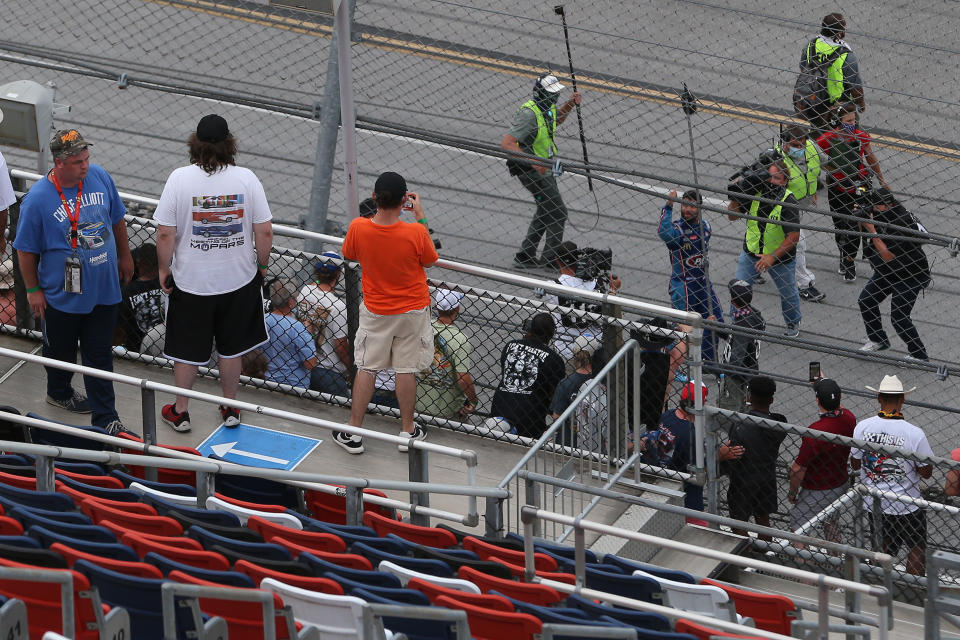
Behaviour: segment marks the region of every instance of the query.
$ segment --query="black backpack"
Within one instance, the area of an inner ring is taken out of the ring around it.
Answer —
[[[839,46],[822,61],[817,61],[814,53],[816,37],[807,44],[807,53],[796,80],[793,95],[793,101],[796,113],[809,121],[824,111],[829,102],[827,86],[827,70],[840,55],[850,51],[846,46]]]

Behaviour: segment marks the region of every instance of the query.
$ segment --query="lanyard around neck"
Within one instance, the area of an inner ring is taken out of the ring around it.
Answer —
[[[71,224],[71,231],[70,235],[72,247],[75,251],[78,245],[78,224],[81,205],[82,187],[82,180],[78,183],[76,200],[75,201],[75,208],[72,210],[62,190],[58,179],[55,174],[55,170],[51,170],[50,177],[54,185],[62,202],[65,212]]]

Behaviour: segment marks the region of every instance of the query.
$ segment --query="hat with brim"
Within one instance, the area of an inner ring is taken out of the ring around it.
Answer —
[[[541,78],[539,82],[540,87],[545,91],[549,93],[557,93],[564,89],[565,85],[561,84],[555,75],[550,74]]]
[[[879,394],[894,395],[904,395],[912,392],[916,390],[915,386],[908,389],[904,389],[903,385],[899,378],[895,375],[888,375],[883,377],[880,385],[876,388],[869,386],[864,386],[868,390]]]

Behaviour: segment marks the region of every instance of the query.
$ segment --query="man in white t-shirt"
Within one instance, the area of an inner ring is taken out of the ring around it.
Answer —
[[[0,254],[4,254],[6,246],[6,232],[8,220],[8,211],[9,207],[16,203],[16,196],[10,178],[6,162],[1,152],[0,155]],[[0,111],[0,122],[3,118],[2,111]]]
[[[916,387],[906,390],[897,376],[884,376],[878,388],[865,387],[877,394],[880,410],[877,415],[861,421],[855,427],[853,437],[879,446],[900,449],[906,452],[932,456],[933,452],[922,429],[904,420],[902,410],[905,394],[915,391]],[[932,466],[893,456],[881,451],[852,449],[850,459],[853,470],[859,470],[861,483],[869,487],[913,498],[921,498],[920,478],[931,478]],[[882,512],[881,521],[882,551],[894,555],[902,544],[909,548],[906,566],[908,573],[923,575],[925,571],[926,519],[922,508],[914,504],[886,498],[880,500]],[[873,498],[866,495],[864,502],[867,512],[872,508]]]
[[[303,286],[298,294],[296,313],[298,319],[307,327],[314,339],[319,364],[311,371],[310,389],[317,391],[348,398],[350,394],[347,382],[350,360],[346,304],[333,292],[340,278],[342,255],[332,251],[322,254],[315,265],[314,281]]]
[[[236,398],[243,355],[269,341],[263,311],[262,287],[272,245],[272,217],[261,182],[251,170],[235,166],[237,144],[224,119],[217,114],[203,116],[188,141],[191,164],[173,171],[166,182],[154,218],[158,225],[156,240],[161,288],[169,295],[164,356],[174,361],[175,384],[182,388],[192,388],[199,366],[208,362],[215,339],[223,397]],[[176,402],[161,407],[162,420],[180,432],[191,430],[187,396],[177,396]],[[220,405],[221,424],[232,428],[240,424],[239,410]]]

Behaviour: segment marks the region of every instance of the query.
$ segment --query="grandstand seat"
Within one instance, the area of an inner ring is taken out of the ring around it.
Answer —
[[[660,614],[629,609],[596,602],[590,599],[574,594],[568,594],[566,598],[567,606],[580,609],[595,618],[599,619],[606,616],[631,625],[651,629],[657,631],[669,631],[671,626],[669,619]]]
[[[0,497],[0,509],[5,509],[7,513],[16,509],[28,510],[32,513],[48,519],[60,522],[89,525],[93,523],[91,519],[83,513],[76,511],[53,510],[34,507],[24,505],[13,502],[6,502]]]
[[[26,466],[32,465],[33,461],[20,454],[8,453],[0,453],[0,464],[4,464]]]
[[[36,471],[34,467],[27,464],[7,464],[2,461],[2,454],[0,454],[0,471],[13,475],[36,478]]]
[[[534,574],[538,577],[571,584],[576,584],[576,577],[574,573],[558,572],[550,572],[537,570]],[[493,557],[490,561],[505,567],[510,574],[515,578],[522,581],[526,581],[525,567],[510,563],[503,559]],[[508,576],[498,576],[501,577],[510,577]],[[491,575],[498,575],[492,573],[491,571]]]
[[[554,557],[558,556],[571,560],[575,560],[575,547],[571,546],[551,543],[541,540],[535,540],[534,545],[535,551],[546,553]],[[599,561],[595,553],[589,549],[584,549],[585,558],[585,562],[590,563],[598,563]]]
[[[298,560],[311,568],[316,575],[331,577],[342,576],[354,581],[377,586],[392,588],[398,588],[403,585],[396,576],[379,571],[355,569],[333,563],[310,553],[301,553]]]
[[[8,516],[0,516],[0,536],[18,536],[23,534],[24,530],[22,524],[18,520]]]
[[[461,567],[458,572],[458,576],[477,585],[484,594],[492,591],[496,591],[505,596],[533,604],[545,606],[552,606],[562,601],[565,597],[554,589],[548,586],[534,583],[525,583],[499,578],[485,574],[469,567]]]
[[[110,475],[119,479],[127,487],[135,481],[142,486],[166,493],[182,495],[188,495],[196,496],[196,490],[194,485],[154,481],[150,481],[140,477],[115,469],[110,472]]]
[[[112,522],[108,520],[104,520],[100,526],[111,531],[118,539],[129,533],[135,533],[140,537],[164,545],[197,550],[204,550],[199,541],[183,536],[168,536],[138,532],[132,532],[127,528]]]
[[[215,598],[199,598],[199,607],[206,614],[221,617],[226,621],[230,640],[263,640],[266,623],[274,625],[276,640],[288,640],[297,638],[297,631],[292,619],[288,621],[284,614],[284,603],[278,595],[273,594],[274,620],[264,621],[263,608],[248,601],[231,600],[219,597]],[[177,571],[169,573],[168,580],[201,586],[220,587],[224,585],[202,579],[195,576]]]
[[[377,533],[369,527],[362,525],[345,525],[326,522],[302,515],[297,515],[303,525],[304,530],[319,530],[323,532],[331,532],[339,534],[343,533],[354,536],[369,537],[377,537]]]
[[[344,496],[335,495],[313,490],[305,490],[304,495],[304,502],[309,512],[317,519],[337,524],[346,524],[346,500]],[[364,501],[363,508],[364,512],[371,511],[390,518],[397,519],[392,513],[390,509]],[[363,489],[363,494],[384,497],[388,497],[382,492],[375,489]]]
[[[657,578],[662,578],[676,582],[691,584],[697,584],[697,579],[693,576],[685,571],[669,569],[636,561],[623,558],[614,554],[605,554],[601,564],[614,566],[620,569],[625,573],[630,574],[637,570],[643,571]]]
[[[125,489],[124,485],[119,479],[112,476],[106,475],[101,472],[97,474],[87,474],[79,473],[57,467],[55,467],[55,476],[58,480],[67,478],[75,482],[88,486],[93,486],[106,489]]]
[[[420,606],[429,606],[430,602],[428,597],[420,591],[410,589],[402,587],[386,587],[362,583],[340,576],[335,580],[343,589],[346,595],[353,595],[354,590],[365,590],[378,596],[389,599],[409,605]]]
[[[354,597],[317,593],[286,584],[267,578],[261,584],[261,588],[271,591],[279,595],[286,605],[290,607],[296,620],[316,626],[320,631],[321,637],[342,638],[362,638],[364,600]]]
[[[166,515],[180,523],[185,531],[194,526],[199,526],[206,530],[231,539],[247,542],[264,542],[263,538],[256,532],[246,527],[242,527],[238,525],[232,526],[228,526],[218,525],[198,520],[178,512],[170,511]]]
[[[387,561],[425,574],[453,579],[454,574],[449,565],[439,560],[415,558],[404,555],[391,554],[381,551],[363,543],[354,543],[350,548],[351,553],[362,555],[367,558],[374,564],[378,565],[382,561]]]
[[[643,601],[662,604],[662,593],[659,582],[651,578],[641,576],[627,575],[617,572],[608,572],[586,567],[585,572],[585,585],[589,588]]]
[[[657,581],[663,594],[663,604],[679,610],[692,612],[730,622],[739,622],[738,615],[726,592],[716,586],[683,583],[656,577],[641,570],[634,570],[633,575],[647,578]]]
[[[169,484],[187,485],[192,487],[196,487],[196,476],[194,471],[161,467],[157,467],[157,481],[162,483]],[[190,447],[170,445],[155,445],[158,447],[202,457],[199,451]],[[141,479],[145,479],[145,470],[143,466],[126,465],[130,475]],[[135,449],[121,448],[119,452],[134,455],[144,455],[141,451]],[[121,433],[118,437],[135,442],[142,442],[141,438]]]
[[[298,558],[301,554],[308,553],[318,558],[343,567],[361,570],[373,571],[373,564],[365,557],[355,554],[339,552],[328,552],[320,551],[308,546],[298,544],[279,537],[273,537],[268,541],[282,546],[290,552],[291,556]]]
[[[376,531],[381,538],[390,532],[406,540],[422,545],[439,548],[447,548],[457,546],[456,537],[448,531],[438,528],[415,525],[389,518],[372,511],[366,511],[363,516],[363,523]]]
[[[216,474],[215,479],[215,492],[246,502],[270,505],[282,505],[288,508],[295,509],[299,508],[300,502],[298,491],[295,487],[278,482],[261,478],[221,474]],[[214,455],[209,455],[213,459],[221,459]]]
[[[272,570],[266,567],[244,560],[238,560],[234,567],[235,571],[246,575],[257,587],[265,578],[271,578],[281,582],[309,590],[336,595],[343,595],[344,591],[341,585],[329,578],[295,575]]]
[[[191,566],[214,571],[226,571],[230,569],[230,564],[224,556],[211,551],[190,549],[161,543],[141,536],[132,532],[122,536],[121,542],[129,547],[136,553],[138,557],[142,558],[148,553],[153,552],[165,557]]]
[[[0,544],[17,547],[38,549],[42,548],[41,544],[36,540],[25,535],[7,535],[5,536],[0,536]]]
[[[168,517],[156,515],[146,515],[139,513],[126,511],[109,506],[97,500],[86,500],[81,505],[81,510],[92,518],[98,524],[102,521],[107,520],[116,524],[124,526],[133,531],[169,536],[182,536],[183,530],[179,522]]]
[[[700,640],[709,640],[720,637],[737,638],[755,640],[761,640],[754,636],[735,634],[722,631],[696,623],[686,619],[681,618],[676,620],[675,627],[676,632],[687,634]]]
[[[187,532],[188,536],[201,542],[206,549],[210,549],[214,544],[243,554],[250,555],[263,559],[288,561],[292,559],[290,553],[280,545],[268,543],[246,542],[220,535],[200,526],[192,526]]]
[[[251,516],[245,524],[250,529],[258,533],[267,541],[274,537],[278,537],[291,542],[323,552],[342,552],[346,550],[346,545],[342,539],[334,534],[300,530],[299,528],[291,528],[258,516]]]
[[[403,586],[406,586],[410,579],[416,578],[456,590],[479,594],[481,591],[477,585],[469,580],[457,578],[444,578],[422,573],[400,566],[388,561],[381,561],[378,567],[378,571],[391,574],[398,578]],[[461,568],[462,571],[470,568]]]
[[[123,607],[129,613],[131,625],[131,637],[140,640],[163,640],[163,630],[161,588],[164,580],[133,577],[99,566],[85,560],[77,560],[73,570],[87,577],[90,585],[95,586],[102,600],[109,605]],[[176,606],[177,616],[178,637],[185,637],[189,634],[198,634],[189,609]]]
[[[243,526],[239,518],[233,513],[217,510],[211,510],[201,507],[182,504],[182,500],[176,499],[172,501],[160,497],[152,493],[144,493],[142,497],[143,502],[155,508],[158,513],[168,517],[178,519],[182,515],[189,517],[193,521],[203,525],[212,524],[221,526],[238,527]]]
[[[56,511],[71,511],[75,509],[74,501],[69,496],[54,492],[44,492],[17,488],[7,485],[0,485],[0,497],[5,498],[8,503]]]
[[[524,566],[524,552],[504,548],[472,536],[464,538],[462,548],[475,552],[483,559],[496,558],[501,558],[513,564]],[[555,559],[545,554],[534,553],[534,566],[538,570],[557,572],[557,563]]]
[[[801,612],[794,602],[785,596],[778,594],[756,592],[736,587],[705,578],[701,580],[700,584],[714,586],[724,590],[733,602],[737,611],[740,615],[752,618],[757,628],[785,635],[791,635],[793,621],[801,618]]]
[[[670,631],[659,631],[631,625],[637,635],[637,640],[699,640],[696,636],[686,633]],[[618,622],[617,620],[608,616],[599,618],[600,621]]]
[[[406,554],[412,554],[416,557],[428,557],[428,555],[416,555],[421,552],[431,554],[438,553],[446,555],[448,557],[454,557],[476,561],[481,561],[480,557],[474,552],[457,547],[443,548],[433,547],[416,543],[405,539],[393,533],[387,533],[383,538],[396,542],[404,548]]]
[[[24,527],[39,526],[56,533],[91,542],[116,543],[118,538],[108,529],[95,525],[84,525],[64,522],[43,517],[28,509],[18,508],[10,511],[10,518],[16,518]]]
[[[449,566],[454,573],[462,566],[469,566],[488,574],[507,579],[512,577],[512,571],[503,564],[496,562],[470,558],[460,554],[452,555],[433,548],[416,545],[412,549],[414,557],[438,560]],[[460,551],[464,554],[475,556],[471,551],[450,549],[449,551]]]
[[[0,470],[0,484],[14,487],[26,490],[36,490],[36,480],[35,476],[31,476],[9,473]]]
[[[27,535],[37,539],[45,548],[55,543],[60,543],[83,552],[97,555],[101,557],[134,562],[139,561],[139,557],[127,546],[116,542],[110,543],[90,542],[52,531],[43,527],[34,525],[27,529]]]
[[[109,557],[83,551],[58,542],[50,545],[50,551],[57,553],[65,559],[69,567],[73,567],[78,560],[85,560],[97,565],[128,575],[146,578],[162,578],[162,574],[155,566],[137,561],[130,561],[114,559]]]
[[[450,622],[435,620],[421,619],[405,617],[395,617],[386,616],[382,618],[384,626],[394,633],[400,633],[417,640],[457,640],[455,630]],[[411,603],[390,599],[365,589],[356,589],[350,595],[360,598],[366,602],[404,606],[410,606]]]
[[[514,611],[514,606],[508,599],[500,595],[488,594],[476,594],[449,588],[417,578],[411,578],[407,584],[407,589],[414,589],[425,594],[431,602],[435,602],[438,597],[447,596],[471,604],[495,610],[510,612]]]
[[[61,631],[62,609],[61,589],[59,584],[5,579],[0,582],[0,594],[19,599],[27,605],[29,637],[38,638],[48,630]],[[100,594],[93,590],[87,578],[76,571],[71,571],[72,581],[72,593],[74,600],[74,618],[75,640],[100,640],[99,627],[103,614]],[[0,567],[28,568],[37,569],[28,565],[0,558]]]
[[[214,496],[220,500],[242,507],[256,511],[263,511],[271,513],[288,513],[292,510],[282,505],[266,504],[249,502],[228,496],[224,494],[215,493]],[[299,513],[297,516],[299,521]]]
[[[293,575],[310,576],[315,575],[314,571],[305,564],[295,560],[280,560],[264,558],[256,555],[246,554],[236,550],[219,545],[213,545],[209,550],[219,553],[225,557],[232,565],[241,560],[248,561],[282,573],[288,573]]]
[[[83,484],[65,476],[61,476],[56,479],[55,486],[57,491],[72,498],[78,504],[91,498],[95,498],[107,502],[112,505],[126,505],[138,503],[141,497],[127,489],[112,489]],[[138,505],[142,509],[142,505]]]
[[[308,531],[314,531],[324,533],[329,533],[340,537],[344,542],[348,546],[356,542],[361,542],[367,544],[372,547],[391,553],[403,556],[406,552],[406,546],[391,539],[377,537],[375,532],[365,527],[362,528],[369,531],[369,535],[358,535],[351,532],[331,527],[309,525],[304,528]]]
[[[256,586],[248,576],[237,571],[216,571],[204,569],[175,561],[150,551],[144,556],[143,561],[157,567],[165,576],[174,571],[179,571],[221,585],[248,588],[252,588]]]
[[[209,496],[206,501],[206,509],[232,513],[237,517],[242,525],[245,525],[247,521],[250,517],[258,517],[293,529],[302,530],[302,524],[299,519],[285,513],[272,512],[268,511],[254,510],[214,496]]]
[[[506,598],[514,607],[516,612],[529,614],[535,616],[544,623],[581,625],[596,626],[615,626],[620,627],[629,626],[617,621],[601,621],[593,619],[585,612],[577,608],[561,607],[548,607],[537,605],[511,598]]]
[[[130,483],[128,489],[142,495],[140,496],[149,495],[158,498],[167,502],[183,506],[197,508],[197,498],[194,490],[189,493],[171,493],[166,491],[162,491],[146,484],[142,481],[138,480]],[[181,486],[192,490],[192,488],[185,485],[179,485]]]
[[[467,614],[471,635],[478,640],[500,640],[507,638],[514,640],[533,640],[534,636],[542,631],[542,624],[540,620],[528,614],[494,611],[468,604],[446,596],[439,596],[436,604],[450,608],[464,610]]]
[[[58,459],[54,461],[55,470],[65,471],[77,474],[92,476],[106,475],[105,468],[101,464],[87,461],[73,461]],[[34,464],[31,460],[30,464]]]
[[[28,426],[31,442],[36,444],[96,451],[102,451],[108,449],[109,445],[82,436],[59,432],[41,427]],[[79,430],[94,434],[109,435],[104,428],[92,426],[81,426],[50,419],[30,411],[27,416],[36,419],[72,427]]]
[[[37,548],[3,542],[8,539],[3,537],[0,541],[0,558],[15,562],[33,566],[54,569],[67,569],[68,565],[65,559],[59,554],[48,549],[39,548],[39,544],[31,538],[24,538],[38,544]]]

